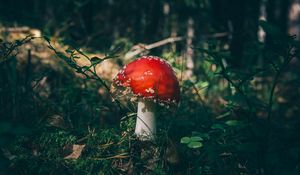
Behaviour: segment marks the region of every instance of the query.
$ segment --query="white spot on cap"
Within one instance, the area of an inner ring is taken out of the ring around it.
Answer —
[[[144,75],[153,75],[153,73],[152,72],[148,70],[149,71],[144,72]]]
[[[136,79],[137,80],[144,80],[145,78],[146,77],[142,76]]]
[[[154,94],[155,93],[154,89],[150,88],[144,90],[148,93],[150,93]]]

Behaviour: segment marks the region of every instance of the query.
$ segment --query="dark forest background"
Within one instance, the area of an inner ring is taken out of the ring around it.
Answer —
[[[299,44],[300,25],[299,21],[300,7],[300,0],[126,0],[0,0],[0,174],[172,174],[193,175],[197,174],[210,175],[296,175],[300,173],[300,127],[299,109],[300,81]],[[143,143],[133,136],[136,114],[136,102],[121,98],[116,101],[112,100],[110,89],[112,80],[119,68],[142,55],[156,55],[168,61],[176,72],[181,88],[181,100],[178,106],[170,109],[159,108],[158,136],[154,143]],[[152,151],[149,156],[141,155],[137,149],[148,149]]]

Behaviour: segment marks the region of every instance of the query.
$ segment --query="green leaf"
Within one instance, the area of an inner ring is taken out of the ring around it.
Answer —
[[[197,83],[196,86],[200,88],[204,88],[208,86],[210,84],[206,81],[201,81]]]
[[[70,54],[74,53],[74,50],[70,48],[66,49],[65,51]]]
[[[189,148],[193,148],[194,149],[202,147],[204,145],[200,142],[191,142],[187,145]]]
[[[94,56],[96,57],[92,57],[90,61],[91,61],[92,65],[94,66],[104,61],[105,60],[109,59],[111,57],[106,57],[101,59],[101,58]]]
[[[84,72],[90,69],[90,67],[86,66],[82,66],[81,68],[83,72]]]
[[[228,112],[224,112],[226,113],[220,115],[214,118],[219,119],[220,119],[228,116],[232,113],[229,111]]]
[[[95,56],[96,57],[92,57],[91,60],[91,62],[101,62],[103,60],[101,59],[100,58]]]
[[[229,120],[224,123],[227,124],[229,126],[235,126],[239,124],[240,124],[240,122],[236,120]]]
[[[194,137],[190,137],[191,142],[203,141],[203,138],[202,138],[198,136],[192,136]]]
[[[213,124],[211,127],[211,129],[218,129],[223,130],[224,128],[224,126],[220,124]]]
[[[82,73],[83,72],[82,68],[76,68],[76,72],[78,73]]]
[[[184,144],[186,144],[190,142],[191,142],[191,138],[187,137],[182,137],[180,142]]]
[[[203,139],[209,139],[209,137],[210,139],[209,134],[205,133],[201,133],[196,131],[194,131],[193,130],[192,135],[195,135],[201,137]]]

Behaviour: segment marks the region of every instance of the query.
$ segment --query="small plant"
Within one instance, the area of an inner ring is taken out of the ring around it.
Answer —
[[[187,146],[187,147],[195,149],[198,148],[200,148],[204,145],[202,144],[203,138],[198,136],[193,136],[191,137],[182,137],[180,142],[183,144],[186,144]]]

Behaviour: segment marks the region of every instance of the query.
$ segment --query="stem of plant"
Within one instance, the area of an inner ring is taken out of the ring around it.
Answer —
[[[148,140],[154,140],[154,139],[156,132],[156,115],[155,117],[156,109],[156,104],[153,102],[146,100],[141,100],[138,102],[137,117],[136,124],[135,133],[139,139],[143,141]]]

